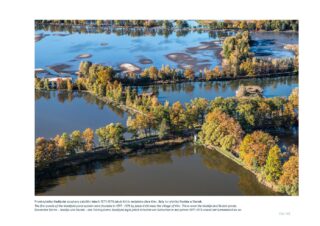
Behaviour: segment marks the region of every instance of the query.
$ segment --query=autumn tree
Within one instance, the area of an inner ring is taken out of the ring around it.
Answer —
[[[195,75],[194,71],[190,68],[187,68],[184,72],[185,79],[186,78],[189,80],[194,80],[195,76]]]
[[[264,167],[264,172],[268,181],[276,182],[279,178],[281,175],[282,171],[282,167],[280,157],[281,151],[278,145],[274,145],[269,151],[268,156],[266,161],[266,165]]]
[[[103,147],[108,147],[110,146],[115,148],[118,149],[120,148],[121,141],[125,140],[124,139],[123,135],[125,131],[124,127],[119,123],[113,124],[115,123],[110,123],[112,124],[109,124],[104,127],[100,128],[96,130],[96,133],[98,137],[100,145],[105,146]]]
[[[252,55],[250,51],[250,36],[248,31],[243,31],[245,32],[239,32],[234,36],[226,37],[223,43],[221,55],[223,56],[223,64],[222,64],[224,71],[228,74],[232,74],[235,76],[239,75],[241,62],[242,63],[243,62]]]
[[[146,136],[149,134],[150,134],[151,129],[154,125],[154,119],[151,112],[147,114],[136,114],[135,117],[128,117],[127,124],[128,129],[132,134],[133,132],[134,137],[137,137],[138,135],[142,136]]]
[[[191,100],[191,105],[196,109],[197,119],[198,120],[200,120],[200,124],[203,124],[204,120],[204,117],[207,112],[208,106],[208,100],[204,98],[196,98]]]
[[[82,133],[78,130],[76,130],[72,132],[70,136],[70,140],[71,146],[72,149],[76,151],[75,152],[81,151],[83,148],[83,140],[81,134]]]
[[[64,153],[69,154],[75,154],[75,151],[72,147],[71,141],[69,136],[68,134],[64,132],[61,136],[59,142],[59,146],[63,151]]]
[[[73,89],[73,85],[70,79],[67,79],[67,89],[68,91],[72,91]]]
[[[240,157],[244,162],[247,166],[252,167],[255,169],[263,167],[266,163],[266,162],[268,155],[270,149],[276,145],[276,139],[274,138],[270,135],[269,134],[262,131],[254,131],[254,132],[245,136],[240,145],[239,151]]]
[[[299,92],[298,88],[294,88],[296,89],[293,89],[288,99],[289,99],[289,101],[293,106],[293,108],[298,109],[299,95],[299,93],[297,92]]]
[[[84,149],[87,151],[91,151],[93,149],[94,145],[94,133],[92,129],[88,128],[86,129],[82,132],[82,138],[84,141]]]
[[[185,118],[185,127],[189,129],[194,129],[198,124],[198,112],[195,106],[189,103],[186,103]]]
[[[47,78],[45,79],[44,80],[44,89],[49,90],[50,90],[49,84],[49,80]]]
[[[289,194],[294,195],[298,195],[299,179],[299,160],[298,156],[291,156],[288,161],[284,163],[283,168],[282,174],[279,180],[279,185],[281,185],[285,191]]]
[[[177,130],[182,129],[184,124],[185,124],[185,110],[182,105],[179,101],[178,101],[174,103],[170,109],[169,113],[170,121],[172,127],[170,127],[174,130]]]
[[[39,79],[41,78],[36,77],[35,80],[35,89],[36,89],[40,90],[44,88],[43,80]]]
[[[54,159],[57,157],[56,154],[56,146],[53,140],[47,140],[43,137],[40,137],[36,139],[35,150],[35,159],[36,163],[40,163],[53,160]]]
[[[158,73],[158,69],[156,67],[152,66],[149,68],[149,76],[151,80],[157,80]]]
[[[89,73],[89,69],[92,65],[92,62],[88,61],[81,61],[79,67],[79,71],[81,75],[88,75]]]
[[[222,150],[232,152],[236,152],[239,145],[242,139],[244,133],[239,123],[233,118],[229,116],[225,113],[218,109],[217,109],[212,112],[208,113],[206,117],[205,122],[202,127],[199,136],[201,142],[207,145],[211,145],[216,146],[222,148]]]

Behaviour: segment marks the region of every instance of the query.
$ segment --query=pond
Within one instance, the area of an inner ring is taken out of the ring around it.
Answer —
[[[44,136],[42,137],[51,138],[58,134],[65,132],[70,133],[74,130],[83,130],[87,128],[96,129],[110,123],[117,122],[126,125],[128,114],[116,108],[105,104],[93,96],[87,93],[50,91],[36,91],[35,112],[35,137]],[[144,87],[137,87],[139,92],[146,91],[152,91],[158,94],[158,98],[162,103],[167,100],[171,103],[178,101],[182,103],[189,102],[192,98],[201,97],[211,100],[218,96],[227,97],[235,96],[235,92],[241,84],[259,85],[264,88],[264,93],[265,97],[284,96],[290,95],[292,89],[298,86],[298,76],[289,76],[287,77],[256,79],[251,79],[234,81],[214,82],[205,82],[187,83],[160,85]]]
[[[171,31],[168,33],[162,30],[116,29],[91,29],[84,31],[64,28],[59,30],[39,28],[35,33],[40,38],[35,45],[35,64],[36,68],[44,68],[52,72],[52,66],[56,66],[55,70],[59,73],[62,72],[73,73],[78,70],[80,61],[85,60],[93,61],[91,62],[114,66],[117,70],[122,63],[130,63],[142,69],[153,65],[157,67],[164,65],[168,65],[179,68],[191,67],[196,71],[202,70],[206,67],[211,68],[221,64],[221,58],[220,54],[223,39],[227,36],[233,35],[236,31]],[[258,57],[293,57],[293,52],[286,50],[282,47],[288,43],[298,43],[298,34],[293,32],[250,32],[253,40],[251,49]]]
[[[107,105],[90,94],[86,93],[72,92],[44,91],[36,91],[35,116],[35,136],[38,137],[52,138],[56,135],[65,132],[70,133],[74,130],[80,130],[82,131],[88,128],[96,129],[110,123],[115,122],[113,123],[119,122],[124,125],[126,124],[127,114],[117,108]]]
[[[111,162],[96,162],[69,169],[58,178],[45,180],[36,185],[36,195],[43,195],[277,195],[259,183],[253,174],[238,165],[217,152],[190,144],[167,152],[133,157]],[[129,63],[135,65],[141,69],[153,65],[157,67],[168,65],[179,68],[189,66],[198,71],[206,67],[211,68],[217,65],[221,65],[221,47],[223,39],[227,36],[233,35],[235,31],[172,31],[137,29],[124,29],[60,27],[36,28],[35,59],[35,67],[45,69],[53,74],[69,73],[74,76],[82,60],[89,60],[93,62],[112,66],[119,70],[122,63]],[[102,102],[95,97],[85,92],[47,91],[35,91],[35,137],[53,138],[57,134],[70,133],[74,130],[83,130],[87,128],[96,129],[110,123],[119,123],[126,125],[128,114],[116,108]],[[288,96],[294,87],[298,87],[298,76],[289,76],[285,77],[213,82],[201,82],[143,86],[137,86],[138,92],[154,92],[162,103],[167,100],[171,103],[178,101],[185,103],[196,97],[202,97],[211,100],[218,96],[225,97],[235,96],[236,91],[240,85],[260,85],[264,90],[264,96],[268,97],[283,96]],[[284,44],[293,44],[298,43],[298,34],[291,32],[252,32],[252,51],[259,57],[292,57],[293,53],[283,48]],[[279,136],[281,146],[287,146],[298,143],[298,133],[291,135]]]
[[[105,162],[95,163],[85,165],[68,170],[65,175],[55,179],[51,179],[43,180],[40,184],[36,184],[36,195],[278,195],[258,182],[255,176],[251,173],[216,151],[188,144],[171,151],[134,157],[122,160],[117,160],[109,163]]]
[[[159,99],[162,103],[167,100],[171,103],[178,101],[182,103],[188,102],[192,99],[199,97],[205,98],[211,100],[219,96],[224,98],[229,97],[235,96],[236,91],[240,85],[258,85],[264,89],[263,96],[268,97],[284,96],[288,97],[294,88],[298,87],[298,76],[286,76],[288,77],[269,78],[257,79],[259,78],[238,80],[226,81],[202,82],[195,82],[172,84],[153,85],[149,86],[142,87],[138,87],[138,92],[153,92],[157,94]]]

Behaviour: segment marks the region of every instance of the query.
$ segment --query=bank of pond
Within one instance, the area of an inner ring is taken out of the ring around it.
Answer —
[[[200,146],[195,146],[190,143],[187,143],[170,150],[141,154],[125,158],[119,158],[112,161],[95,161],[58,170],[51,170],[52,174],[57,173],[58,177],[54,177],[43,179],[36,184],[35,189],[36,195],[43,195],[47,196],[54,195],[280,195],[258,182],[254,174],[225,157],[218,152],[210,150]]]
[[[163,105],[157,101],[157,97],[139,97],[136,102],[126,101],[123,105],[135,109],[135,113],[130,112],[131,116],[127,119],[127,129],[118,123],[112,123],[96,130],[100,145],[105,148],[110,147],[117,150],[124,150],[129,141],[124,138],[124,133],[129,130],[134,138],[130,141],[144,144],[152,135],[156,135],[160,141],[167,142],[165,136],[181,134],[176,139],[192,134],[196,143],[220,150],[238,163],[255,173],[261,182],[275,190],[285,192],[293,195],[298,193],[298,172],[298,152],[296,146],[291,146],[282,151],[278,144],[278,139],[261,130],[272,128],[278,131],[288,130],[297,123],[298,91],[296,88],[288,98],[260,98],[217,98],[209,103],[207,99],[197,98],[188,103],[183,107],[178,101],[171,106],[166,103]],[[79,130],[73,131],[70,135],[65,133],[49,140],[42,138],[36,138],[36,161],[38,165],[57,160],[62,157],[75,155],[80,151],[91,151],[94,146],[94,131],[88,127],[82,134]]]

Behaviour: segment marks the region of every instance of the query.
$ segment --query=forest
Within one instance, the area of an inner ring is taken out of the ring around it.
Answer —
[[[299,27],[298,20],[197,20],[198,24],[197,28],[222,29],[234,29],[262,31],[298,31]],[[83,26],[87,25],[96,26],[105,26],[128,27],[142,27],[149,28],[160,27],[164,29],[172,29],[174,26],[179,29],[184,29],[190,27],[186,20],[172,20],[174,21],[166,20],[36,20],[35,23],[36,25],[41,24],[53,24],[64,25],[79,25]]]

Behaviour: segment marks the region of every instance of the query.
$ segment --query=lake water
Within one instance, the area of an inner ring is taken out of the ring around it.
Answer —
[[[234,34],[233,31],[218,31],[202,32],[194,31],[186,32],[182,34],[178,31],[174,31],[166,35],[161,31],[154,31],[124,30],[89,30],[87,34],[80,31],[71,31],[67,29],[63,29],[55,32],[48,30],[38,29],[35,33],[44,37],[35,43],[35,64],[36,68],[44,68],[48,69],[49,66],[63,64],[67,67],[61,71],[74,73],[78,68],[81,60],[89,60],[93,62],[112,66],[118,70],[121,63],[130,63],[142,68],[148,67],[152,65],[159,67],[163,65],[168,65],[179,68],[183,68],[189,66],[193,68],[197,71],[201,70],[205,67],[212,68],[217,65],[221,65],[221,56],[220,56],[222,41],[224,37]],[[294,56],[292,52],[284,49],[283,46],[288,43],[298,43],[298,34],[290,32],[252,32],[253,45],[251,49],[257,56],[264,57],[289,57]],[[183,54],[187,58],[177,61],[172,58],[168,58],[168,54],[177,54],[175,53]],[[82,54],[89,54],[92,56],[87,59],[79,59],[78,56]],[[151,64],[145,64],[141,63],[142,58],[151,60]]]
[[[93,163],[70,169],[66,172],[66,176],[62,176],[56,179],[43,180],[40,184],[36,185],[36,194],[39,195],[277,195],[266,187],[259,183],[253,174],[216,151],[189,144],[174,150],[167,152],[134,157],[122,160],[117,160],[110,163]]]
[[[74,130],[83,130],[87,128],[96,129],[110,123],[117,122],[126,125],[127,115],[126,113],[109,105],[106,105],[93,96],[87,93],[72,92],[46,91],[36,91],[35,112],[35,137],[44,136],[42,137],[51,138],[58,134],[65,132],[70,133]],[[283,96],[287,96],[291,94],[292,89],[298,86],[298,76],[290,76],[288,77],[258,79],[252,79],[232,81],[216,82],[205,82],[187,83],[160,85],[144,87],[138,87],[139,92],[146,91],[152,91],[158,94],[158,97],[161,102],[168,100],[171,104],[176,101],[180,101],[181,103],[190,102],[191,98],[202,97],[211,100],[218,96],[227,97],[235,96],[235,92],[241,84],[259,85],[264,88],[264,93],[266,97]]]

